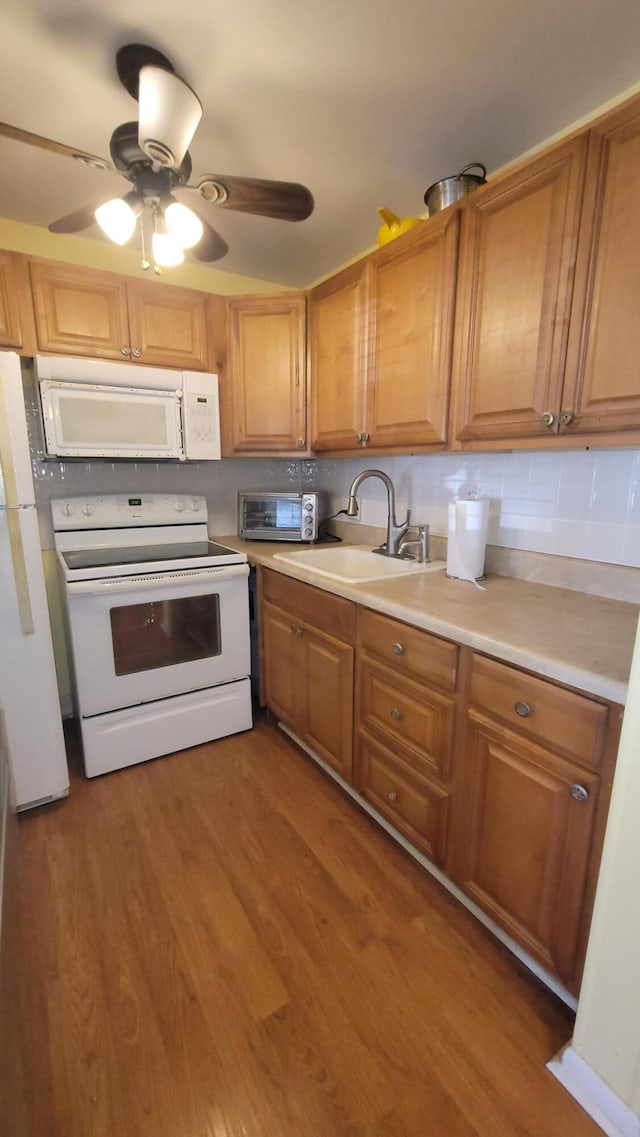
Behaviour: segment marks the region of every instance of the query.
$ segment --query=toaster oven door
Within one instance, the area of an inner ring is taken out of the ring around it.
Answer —
[[[246,539],[281,540],[298,542],[302,540],[303,520],[303,503],[302,496],[298,494],[276,494],[272,493],[258,494],[240,493],[239,498],[239,535]]]

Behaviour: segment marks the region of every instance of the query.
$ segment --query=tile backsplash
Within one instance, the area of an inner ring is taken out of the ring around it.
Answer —
[[[48,502],[52,497],[125,491],[198,493],[207,495],[212,535],[236,532],[236,496],[238,489],[292,489],[317,488],[329,491],[332,512],[345,507],[352,477],[367,467],[382,469],[394,480],[399,517],[410,506],[414,520],[428,522],[434,535],[446,536],[448,502],[472,492],[491,500],[488,543],[501,547],[640,567],[640,449],[431,455],[386,457],[364,454],[356,458],[284,459],[272,458],[256,459],[236,458],[207,463],[151,462],[60,462],[34,457],[33,463],[44,548],[53,547]],[[369,479],[360,490],[361,521],[371,526],[386,525],[386,493],[381,482]]]

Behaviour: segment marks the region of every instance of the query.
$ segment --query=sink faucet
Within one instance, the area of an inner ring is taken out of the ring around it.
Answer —
[[[346,514],[350,517],[358,517],[358,505],[356,494],[363,481],[370,477],[378,477],[384,484],[387,491],[388,506],[387,535],[385,543],[372,551],[388,556],[398,556],[398,549],[400,540],[410,524],[410,510],[407,510],[406,520],[399,525],[396,518],[395,493],[393,483],[385,472],[375,469],[367,469],[358,474],[351,484]]]

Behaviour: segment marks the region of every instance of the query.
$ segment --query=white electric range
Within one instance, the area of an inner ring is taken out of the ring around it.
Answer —
[[[162,494],[120,494],[58,499],[52,502],[55,543],[64,583],[86,774],[91,777],[251,728],[250,651],[247,556],[209,540],[205,497]]]

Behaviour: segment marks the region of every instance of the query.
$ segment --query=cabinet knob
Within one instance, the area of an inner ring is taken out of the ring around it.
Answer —
[[[305,447],[305,439],[303,438],[298,438],[296,443],[297,447],[301,449]]]
[[[586,788],[579,784],[573,784],[570,789],[571,795],[577,802],[585,802],[589,796],[589,792]]]
[[[531,716],[531,708],[527,702],[521,701],[516,701],[514,708],[515,712],[521,717],[525,718]]]
[[[400,710],[396,708],[391,708],[390,714],[393,719],[397,721],[401,719],[401,714]]]
[[[573,413],[569,410],[562,410],[559,417],[559,422],[560,426],[568,426],[574,421],[574,417]]]
[[[291,626],[291,630],[294,635],[298,636],[302,635],[302,630],[299,626],[295,624]]]
[[[396,801],[398,797],[397,791],[393,790],[391,791],[390,791],[388,795],[388,799],[392,802]]]
[[[129,356],[131,354],[131,350],[130,346],[126,345],[122,345],[120,351],[121,349],[121,353],[125,356]]]
[[[364,431],[360,436],[360,440],[361,442],[366,444],[369,440],[369,436],[368,432]]]
[[[555,415],[550,412],[544,412],[541,417],[541,425],[550,428],[554,425],[555,421]]]
[[[393,644],[393,650],[396,655],[403,655],[405,651],[405,647],[401,643],[397,642]]]
[[[131,352],[131,353],[133,357],[138,358],[141,356],[141,349],[134,347]]]

